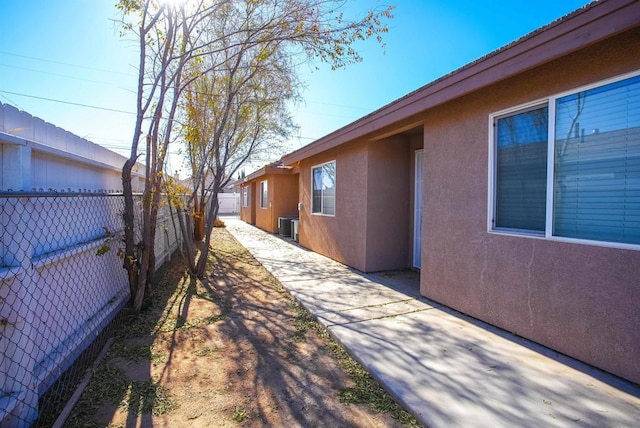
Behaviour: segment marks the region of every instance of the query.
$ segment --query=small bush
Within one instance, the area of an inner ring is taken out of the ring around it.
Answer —
[[[233,420],[237,422],[237,423],[241,423],[249,419],[249,415],[245,409],[241,407],[237,406],[235,406],[233,410],[233,414],[232,416]]]

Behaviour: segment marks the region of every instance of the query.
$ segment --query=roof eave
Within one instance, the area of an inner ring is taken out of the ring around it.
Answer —
[[[264,166],[261,168],[248,175],[244,178],[244,182],[249,182],[270,174],[291,174],[293,168],[288,166],[283,167],[278,160],[277,165],[271,164]]]
[[[638,26],[640,21],[640,2],[631,0],[610,0],[592,3],[505,46],[437,80],[426,85],[316,141],[284,156],[281,161],[286,165],[290,165],[301,160],[371,133],[429,109],[549,62],[553,60]]]

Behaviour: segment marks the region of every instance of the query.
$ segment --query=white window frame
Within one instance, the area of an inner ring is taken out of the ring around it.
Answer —
[[[311,167],[311,204],[310,202],[311,211],[310,209],[312,215],[331,217],[335,217],[337,209],[336,204],[337,199],[334,193],[334,214],[327,214],[322,211],[324,207],[322,207],[320,212],[314,212],[313,209],[314,208],[313,203],[313,194],[314,188],[313,190],[314,178],[314,171],[315,169],[324,167],[325,165],[333,163],[336,164],[336,176],[337,176],[337,164],[335,159]],[[334,180],[337,180],[338,177],[334,177]],[[336,187],[337,189],[337,182]]]
[[[488,156],[488,183],[487,216],[487,233],[523,237],[569,243],[634,250],[640,250],[640,245],[623,243],[564,237],[553,235],[553,225],[554,211],[553,213],[555,150],[555,133],[556,103],[557,99],[580,92],[585,91],[634,77],[640,76],[640,70],[624,74],[566,91],[490,114],[488,124],[489,145]],[[493,223],[495,218],[496,204],[497,165],[496,161],[497,149],[496,134],[494,125],[499,118],[544,105],[548,105],[549,113],[548,136],[546,205],[545,232],[541,234],[534,231],[496,229]]]
[[[497,153],[496,128],[497,120],[509,116],[543,107],[550,103],[549,99],[544,99],[531,102],[512,108],[491,114],[489,120],[489,185],[488,189],[491,189],[488,195],[489,199],[488,204],[488,214],[487,218],[489,231],[504,234],[522,236],[540,237],[545,235],[538,231],[530,231],[519,229],[497,228],[494,225],[495,215],[497,208],[496,188],[497,182],[497,166],[496,159]],[[547,156],[547,181],[549,178],[549,150]],[[547,139],[551,138],[551,124],[549,126]],[[549,191],[548,180],[547,182],[547,192]]]
[[[260,208],[263,209],[268,209],[268,191],[269,193],[268,184],[268,180],[264,180],[260,182]],[[266,196],[265,193],[265,189],[266,191]]]

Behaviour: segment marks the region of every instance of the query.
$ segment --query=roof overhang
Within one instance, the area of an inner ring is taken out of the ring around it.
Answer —
[[[284,165],[280,161],[264,166],[261,168],[248,175],[244,178],[244,182],[252,181],[260,178],[266,175],[275,174],[279,174],[281,175],[286,174],[290,174],[294,171],[294,167],[289,165]]]
[[[377,138],[374,134],[401,121],[407,120],[427,110],[524,72],[621,33],[640,26],[640,3],[636,0],[605,0],[594,2],[499,49],[429,84],[420,88],[358,120],[293,152],[283,156],[282,161],[285,165],[292,165],[301,160],[354,140],[365,137]],[[413,121],[414,126],[420,124]],[[388,132],[384,135],[392,135]]]

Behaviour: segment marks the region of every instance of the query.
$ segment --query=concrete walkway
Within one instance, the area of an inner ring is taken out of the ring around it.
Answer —
[[[471,318],[419,296],[419,274],[411,271],[376,274],[363,274],[274,235],[268,234],[237,219],[225,218],[227,228],[282,284],[295,298],[299,300],[358,361],[409,411],[427,427],[546,427],[551,426],[640,427],[640,387],[622,380]]]

